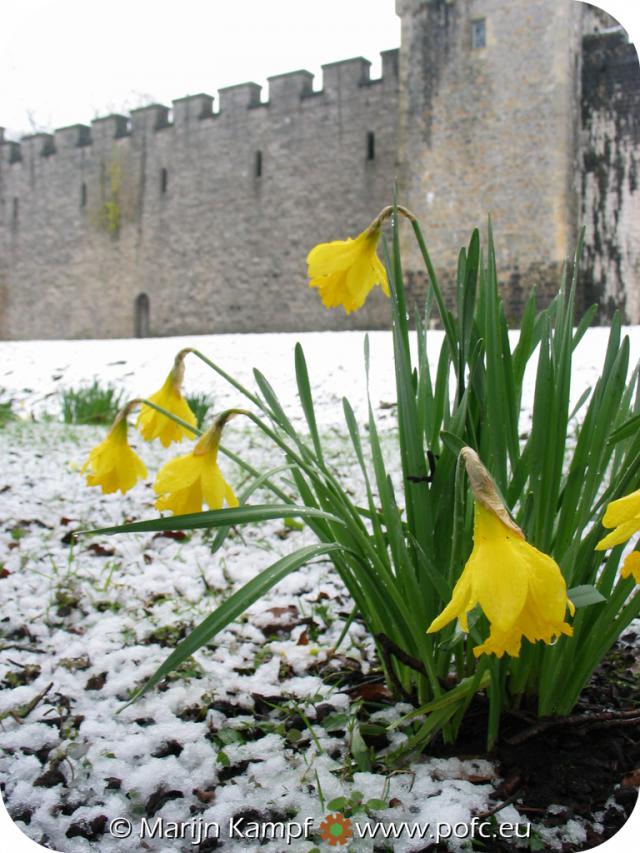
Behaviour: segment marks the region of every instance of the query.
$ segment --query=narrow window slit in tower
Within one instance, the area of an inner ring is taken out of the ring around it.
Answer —
[[[472,32],[472,45],[473,49],[480,49],[486,47],[486,22],[484,18],[482,19],[478,19],[471,22]]]
[[[255,177],[259,179],[262,175],[262,150],[257,150],[255,156]]]
[[[134,318],[135,336],[138,338],[149,337],[149,325],[150,305],[149,296],[145,293],[139,293],[135,300],[135,309]]]
[[[375,159],[375,134],[371,131],[367,131],[367,160],[371,161]]]
[[[16,196],[13,199],[13,211],[12,209],[13,222],[16,223],[18,222],[19,214],[19,200]]]
[[[80,205],[82,208],[86,207],[87,201],[87,190],[86,183],[83,182],[81,185],[81,192]]]
[[[167,169],[163,167],[160,174],[160,185],[161,193],[166,193],[168,185],[168,174]]]

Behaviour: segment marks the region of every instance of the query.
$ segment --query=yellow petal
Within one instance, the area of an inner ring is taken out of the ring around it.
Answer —
[[[225,498],[227,503],[229,507],[235,507],[239,506],[239,502],[232,488],[229,484],[225,482]]]
[[[520,652],[522,634],[516,629],[506,632],[499,631],[499,629],[492,627],[489,635],[486,641],[473,649],[474,656],[478,657],[482,654],[494,654],[500,659],[505,653],[513,657],[518,657]]]
[[[553,559],[528,543],[493,511],[476,501],[474,525],[474,547],[447,607],[431,624],[429,631],[437,630],[457,616],[466,631],[466,613],[478,602],[490,622],[490,633],[485,642],[474,648],[474,655],[489,654],[519,656],[523,636],[533,643],[540,640],[549,644],[562,634],[571,636],[573,628],[564,621],[567,607],[572,614],[575,610],[567,595],[566,584],[559,567]]]
[[[529,570],[528,577],[528,592],[527,607],[532,609],[535,613],[543,614],[545,622],[552,624],[559,624],[563,622],[568,604],[574,607],[567,597],[566,583],[556,562],[550,557],[522,540],[521,547],[528,549]]]
[[[144,439],[150,441],[158,438],[165,447],[169,446],[172,442],[180,442],[184,437],[193,438],[193,434],[187,429],[151,407],[143,404],[140,410],[136,424]],[[197,420],[181,393],[175,386],[173,379],[173,372],[171,372],[160,389],[149,397],[150,401],[170,412],[193,426],[197,424]]]
[[[347,314],[359,309],[364,303],[373,286],[380,285],[387,296],[390,294],[386,272],[377,255],[377,245],[380,232],[367,229],[353,240],[336,241],[319,245],[312,249],[307,258],[310,287],[318,288],[323,304],[329,308],[342,306]]]
[[[204,457],[195,456],[191,453],[169,460],[159,471],[153,489],[158,495],[177,491],[181,489],[190,487],[195,481],[200,479],[202,469],[204,462]]]
[[[345,283],[347,290],[351,297],[352,301],[356,305],[356,310],[362,306],[373,287],[378,283],[375,279],[375,271],[372,263],[372,259],[369,253],[362,253],[354,262],[347,273]]]
[[[451,600],[442,612],[435,618],[427,629],[427,633],[432,633],[438,631],[443,627],[456,618],[460,619],[462,624],[463,630],[467,630],[466,613],[476,605],[471,598],[471,575],[466,566],[462,574],[455,586],[453,591]]]
[[[156,508],[160,510],[169,510],[175,515],[181,515],[200,512],[202,509],[202,493],[200,481],[198,480],[188,486],[158,498],[155,503]]]
[[[633,519],[638,521],[638,526],[640,529],[640,490],[638,490],[608,504],[603,520],[603,526],[609,528],[618,526]]]
[[[147,476],[147,469],[143,462],[127,444],[115,461],[115,468],[117,475],[120,490],[123,494],[134,486],[138,479],[143,478]]]
[[[146,466],[128,444],[126,419],[122,418],[111,430],[107,437],[98,445],[91,450],[88,457],[81,470],[84,474],[87,470],[86,481],[89,486],[100,486],[104,493],[112,493],[119,489],[123,494],[134,486],[138,479],[146,477],[147,473]]]
[[[376,254],[374,254],[373,261],[373,273],[376,284],[380,285],[385,295],[388,297],[390,296],[389,284],[386,269],[381,261]]]
[[[334,308],[342,305],[348,314],[355,309],[355,305],[346,286],[346,274],[344,270],[321,277],[314,278],[310,282],[310,287],[318,288],[323,304],[327,308]]]
[[[632,576],[637,584],[640,584],[640,553],[634,550],[626,556],[620,573],[622,578],[626,578]]]
[[[490,550],[485,547],[475,559],[476,568],[473,575],[473,594],[487,617],[499,630],[505,632],[512,628],[519,616],[525,604],[528,587],[528,578],[525,568],[514,560],[508,548],[500,547],[496,544],[492,553],[486,553]]]
[[[635,518],[621,524],[599,541],[595,547],[596,550],[604,550],[626,542],[632,535],[640,529],[640,524]]]
[[[480,504],[476,504],[474,532],[474,550],[470,559],[471,564],[473,597],[477,600],[491,623],[504,632],[509,630],[517,619],[525,603],[528,587],[528,574],[517,546],[522,540],[517,539],[493,513]]]
[[[203,495],[206,502],[211,509],[217,509],[222,508],[224,502],[225,482],[215,460],[215,456],[211,459],[212,454],[208,455],[208,463],[203,470],[202,479]]]
[[[366,240],[366,232],[362,232],[357,238],[335,241],[319,244],[310,251],[307,258],[309,277],[322,276],[341,271],[347,270],[362,251]]]

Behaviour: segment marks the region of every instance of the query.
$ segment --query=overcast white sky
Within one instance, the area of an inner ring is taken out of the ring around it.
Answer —
[[[266,76],[304,67],[320,75],[320,64],[362,54],[374,62],[372,73],[379,73],[379,51],[400,45],[400,23],[395,14],[395,0],[174,0],[14,0],[3,5],[0,38],[0,126],[7,127],[7,137],[16,138],[23,133],[81,123],[113,111],[122,112],[153,99],[170,105],[171,99],[203,91],[214,95],[219,87],[250,80],[266,84]],[[640,10],[638,0],[601,0],[598,4],[612,13],[627,27],[638,45]]]

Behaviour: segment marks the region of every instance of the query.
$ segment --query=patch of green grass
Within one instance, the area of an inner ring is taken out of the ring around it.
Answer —
[[[10,530],[10,535],[13,541],[16,542],[18,541],[28,534],[28,530],[17,526]]]
[[[13,401],[9,399],[10,400],[0,400],[0,428],[1,428],[11,421],[15,420],[16,416],[12,409]],[[4,397],[4,391],[0,390],[0,397]]]
[[[188,626],[183,623],[179,623],[174,625],[166,625],[157,627],[154,631],[150,633],[144,642],[147,643],[157,643],[162,646],[172,647],[178,644],[188,632]]]
[[[185,395],[185,398],[191,410],[194,414],[197,420],[197,427],[202,429],[202,425],[207,414],[213,404],[213,400],[208,394],[201,393]]]
[[[71,424],[107,425],[111,424],[122,404],[122,392],[109,384],[105,386],[100,385],[96,379],[91,386],[75,389],[65,389],[61,391],[63,414],[64,423]]]

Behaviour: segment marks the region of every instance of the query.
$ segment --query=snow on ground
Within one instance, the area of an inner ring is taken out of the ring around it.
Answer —
[[[293,368],[293,343],[300,339],[307,356],[321,426],[335,467],[357,494],[360,482],[344,437],[341,397],[348,396],[361,419],[365,413],[363,334],[353,332],[135,340],[0,343],[0,389],[13,400],[21,419],[0,431],[0,590],[0,776],[4,801],[17,824],[33,839],[65,853],[138,848],[139,838],[123,842],[108,833],[110,822],[119,816],[131,821],[136,834],[143,818],[196,824],[208,822],[221,827],[220,849],[257,849],[258,841],[224,840],[229,820],[244,814],[246,820],[301,821],[312,817],[316,833],[332,799],[361,791],[365,799],[384,799],[391,807],[369,813],[370,820],[465,823],[493,806],[498,777],[488,761],[424,758],[391,777],[369,772],[346,773],[351,760],[345,749],[358,692],[326,680],[331,667],[368,673],[373,660],[372,645],[361,623],[354,622],[336,657],[327,665],[328,653],[340,635],[352,606],[328,561],[319,560],[285,579],[249,613],[133,706],[119,712],[127,698],[154,671],[181,637],[232,591],[282,555],[314,540],[307,530],[290,530],[277,520],[233,533],[213,557],[210,538],[197,531],[183,539],[147,534],[95,537],[69,545],[69,532],[157,515],[150,483],[141,484],[123,497],[87,488],[79,470],[90,448],[104,436],[104,429],[66,426],[43,415],[59,416],[59,388],[89,384],[94,377],[114,383],[132,395],[148,395],[160,386],[178,349],[194,345],[253,390],[252,365],[258,365],[278,391],[286,410],[299,412]],[[383,404],[394,401],[392,347],[388,333],[371,333],[371,388],[391,466],[393,411]],[[573,399],[597,379],[608,330],[593,329],[577,351]],[[248,425],[234,420],[225,433],[225,444],[260,469],[273,466],[273,453]],[[192,355],[187,362],[187,390],[211,392],[218,410],[245,402]],[[131,428],[132,442],[152,472],[176,451],[143,443]],[[147,836],[141,849],[164,851],[216,849],[212,841],[195,844]],[[289,847],[276,839],[259,848],[266,851],[309,850],[312,840],[294,841]],[[20,725],[9,714],[50,686]],[[397,851],[422,850],[426,841],[405,839],[392,844]],[[236,488],[241,485],[242,474],[224,459],[220,465]],[[632,364],[640,351],[640,329],[631,329]],[[500,812],[501,820],[523,820],[512,805]],[[432,331],[430,355],[436,358],[442,335]],[[350,850],[372,850],[372,840],[354,840]],[[410,710],[405,705],[383,712],[388,720]]]
[[[266,375],[277,392],[286,411],[299,412],[295,379],[293,348],[298,340],[303,346],[314,391],[319,425],[343,423],[341,399],[347,395],[357,415],[366,416],[366,393],[364,365],[364,332],[308,332],[297,334],[249,334],[125,340],[0,342],[0,385],[24,413],[59,412],[59,388],[89,385],[94,377],[120,386],[133,396],[149,394],[159,386],[171,367],[174,355],[184,347],[195,347],[246,386],[254,389],[252,370],[256,366]],[[572,399],[575,403],[583,391],[597,380],[606,349],[609,328],[591,328],[575,352]],[[394,368],[391,335],[387,332],[369,332],[371,358],[370,379],[371,398],[374,403],[394,401]],[[211,393],[219,410],[244,402],[236,391],[193,355],[186,360],[186,390]],[[428,333],[429,358],[434,371],[444,332],[435,330]],[[634,365],[640,356],[640,326],[623,329],[630,337],[630,363]],[[536,360],[531,361],[525,381],[524,398],[531,401]]]

